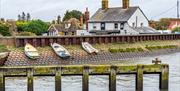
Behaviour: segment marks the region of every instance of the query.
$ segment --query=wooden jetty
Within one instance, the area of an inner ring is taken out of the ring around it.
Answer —
[[[137,91],[143,91],[143,74],[160,74],[160,89],[165,90],[169,89],[168,88],[169,72],[169,65],[165,64],[151,64],[149,65],[73,65],[53,66],[40,66],[34,67],[36,66],[16,67],[0,67],[0,91],[5,91],[5,77],[27,77],[27,91],[33,91],[34,89],[33,81],[33,77],[38,76],[54,76],[55,78],[55,91],[61,91],[61,76],[82,76],[82,91],[89,91],[89,76],[92,75],[108,75],[109,77],[109,91],[116,91],[116,76],[119,75],[128,74],[126,75],[133,74],[136,76],[136,87]]]

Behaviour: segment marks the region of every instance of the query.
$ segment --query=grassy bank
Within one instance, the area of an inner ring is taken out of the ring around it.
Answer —
[[[179,47],[180,47],[180,40],[171,40],[169,41],[147,41],[132,43],[117,43],[101,44],[94,44],[93,46],[99,50],[102,51],[107,52],[111,51],[108,49],[118,49],[123,52],[124,50],[127,51],[131,51],[135,52],[140,51],[150,51],[152,50],[150,49],[155,50],[166,48],[175,48],[172,46]],[[78,52],[84,52],[84,51],[80,45],[70,45],[68,46],[63,46],[66,48],[71,52],[77,51]],[[48,47],[38,47],[37,49],[40,51],[49,51],[53,49],[49,47]],[[8,47],[9,50],[13,51],[17,50],[15,51],[19,50],[17,51],[23,51],[24,48],[21,47],[21,48]]]

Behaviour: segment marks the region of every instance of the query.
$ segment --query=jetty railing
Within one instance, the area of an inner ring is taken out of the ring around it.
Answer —
[[[109,77],[109,91],[116,91],[116,77],[117,75],[128,74],[135,74],[136,78],[136,87],[137,91],[142,91],[143,89],[143,74],[160,74],[160,89],[166,90],[168,89],[169,71],[169,66],[166,64],[152,64],[148,65],[84,65],[86,66],[80,65],[62,66],[42,67],[0,67],[0,91],[5,91],[5,77],[27,77],[27,91],[32,91],[34,90],[33,85],[33,77],[36,76],[54,76],[55,78],[55,91],[61,91],[61,76],[82,76],[82,91],[89,91],[89,76],[92,75],[108,75]]]

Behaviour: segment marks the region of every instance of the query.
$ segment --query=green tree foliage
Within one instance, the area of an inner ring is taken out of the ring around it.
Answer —
[[[173,29],[174,34],[176,32],[180,32],[180,27],[177,27]]]
[[[49,25],[47,23],[40,20],[33,20],[29,22],[18,22],[16,23],[18,28],[18,31],[21,32],[31,32],[37,35],[41,35],[43,33],[47,32]]]
[[[8,26],[4,24],[1,24],[0,22],[0,34],[4,36],[11,36],[11,34]]]
[[[81,12],[77,10],[74,10],[70,11],[66,11],[66,12],[64,16],[63,21],[69,20],[71,18],[75,18],[80,20],[81,15],[83,15],[82,12]]]
[[[151,27],[155,28],[157,30],[167,30],[170,23],[170,19],[166,18],[162,18],[164,19],[160,19],[160,21],[149,21],[151,22],[150,26],[151,24]]]

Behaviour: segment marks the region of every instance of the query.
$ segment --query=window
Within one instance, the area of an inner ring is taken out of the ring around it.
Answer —
[[[74,31],[73,33],[72,31],[72,35],[75,35]]]
[[[68,33],[66,32],[63,34],[68,35]]]
[[[124,30],[125,34],[127,34],[127,30]]]
[[[141,23],[141,27],[143,27],[143,23]]]
[[[115,29],[118,29],[118,23],[115,23],[114,26]]]
[[[135,27],[135,23],[132,23],[132,26]]]
[[[105,30],[105,22],[102,22],[101,25],[101,30]]]
[[[121,23],[120,27],[122,31],[124,28],[124,23]]]
[[[94,24],[93,29],[96,29],[96,26]]]

